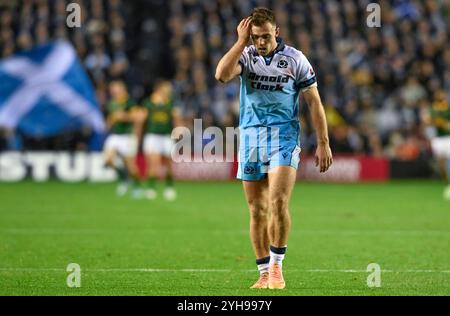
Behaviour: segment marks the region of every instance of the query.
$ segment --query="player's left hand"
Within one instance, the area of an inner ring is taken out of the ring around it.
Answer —
[[[332,164],[333,163],[333,159],[331,149],[328,144],[319,144],[316,150],[315,157],[316,163],[316,167],[319,166],[321,174],[327,171]]]
[[[238,40],[243,41],[241,42],[247,43],[250,37],[251,24],[252,18],[250,15],[249,17],[247,17],[240,22],[237,28],[238,38]]]

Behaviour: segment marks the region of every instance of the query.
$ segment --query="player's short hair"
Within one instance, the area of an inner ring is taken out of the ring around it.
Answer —
[[[258,27],[263,25],[267,22],[271,23],[272,25],[276,25],[277,23],[276,22],[275,15],[273,11],[267,8],[263,7],[258,7],[253,10],[253,11],[251,15],[252,19],[252,23],[254,26],[258,26]]]

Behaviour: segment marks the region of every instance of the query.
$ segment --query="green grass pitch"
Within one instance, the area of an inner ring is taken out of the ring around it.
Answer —
[[[179,196],[176,202],[136,200],[115,197],[115,184],[90,184],[34,183],[0,184],[0,295],[231,295],[450,295],[450,203],[442,199],[443,182],[408,181],[383,184],[339,184],[297,183],[291,203],[292,227],[284,268],[287,289],[279,291],[247,289],[258,277],[248,234],[248,214],[240,183],[177,183]],[[69,288],[65,282],[69,273],[65,269],[70,262],[81,266],[81,288]],[[369,274],[366,270],[368,263],[378,263],[381,268],[381,288],[369,288],[366,281]]]

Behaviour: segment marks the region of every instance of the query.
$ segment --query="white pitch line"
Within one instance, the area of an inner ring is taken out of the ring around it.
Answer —
[[[115,268],[111,269],[86,269],[83,271],[92,272],[188,272],[201,273],[216,272],[220,273],[225,272],[232,272],[232,270],[230,269],[162,269],[150,268],[122,269],[118,268]]]
[[[232,269],[168,269],[146,268],[137,268],[133,269],[121,268],[92,269],[85,269],[81,268],[82,271],[91,272],[232,272]],[[0,268],[0,271],[16,271],[21,272],[19,271],[30,272],[38,272],[42,271],[43,272],[47,271],[56,272],[66,271],[65,269],[59,268]]]
[[[161,272],[178,272],[201,273],[220,273],[243,272],[255,273],[255,269],[249,270],[215,269],[169,269],[147,268],[122,268],[86,269],[80,269],[86,272],[142,272],[146,273]],[[351,269],[303,269],[305,270],[297,269],[288,269],[288,271],[293,272],[320,273],[369,273],[365,270]],[[0,268],[0,271],[22,272],[62,272],[67,270],[60,268]],[[442,274],[450,273],[450,270],[424,270],[419,269],[415,270],[381,270],[382,273],[444,273]]]

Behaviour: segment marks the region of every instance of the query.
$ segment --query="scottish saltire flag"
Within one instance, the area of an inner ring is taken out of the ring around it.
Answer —
[[[43,137],[55,135],[64,131],[75,130],[84,127],[88,127],[98,134],[103,134],[105,127],[104,119],[96,100],[93,87],[81,64],[78,60],[74,49],[68,42],[58,41],[23,52],[17,54],[9,58],[0,61],[0,126],[19,131],[25,134]]]

